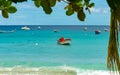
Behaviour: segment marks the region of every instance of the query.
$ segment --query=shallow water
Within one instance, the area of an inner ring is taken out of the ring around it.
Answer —
[[[13,33],[0,33],[0,66],[4,68],[4,67],[8,68],[12,68],[16,66],[28,67],[29,68],[34,67],[38,68],[43,67],[57,67],[65,65],[69,67],[75,68],[79,69],[80,73],[76,75],[89,75],[89,72],[94,74],[90,74],[92,75],[99,75],[99,73],[103,72],[103,75],[108,75],[108,72],[106,72],[106,66],[107,48],[109,36],[109,32],[105,32],[104,29],[105,28],[110,28],[107,26],[87,26],[88,30],[86,31],[83,30],[84,26],[41,26],[41,28],[40,29],[36,28],[39,26],[28,26],[32,29],[30,31],[26,31],[19,29],[23,26],[0,26],[0,29],[3,30],[15,30],[15,32]],[[71,44],[70,46],[59,45],[58,46],[57,41],[61,36],[63,36],[66,38],[70,38],[72,39]],[[97,35],[93,31],[97,29],[99,29],[101,30],[101,34]],[[57,29],[60,31],[56,33],[52,31],[55,29]],[[84,71],[88,71],[88,72],[86,72]]]

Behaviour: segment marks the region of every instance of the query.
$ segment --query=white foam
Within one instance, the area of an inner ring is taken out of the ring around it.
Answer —
[[[80,69],[72,67],[67,66],[65,65],[66,66],[52,67],[42,67],[36,68],[32,67],[32,68],[30,67],[26,67],[18,66],[10,68],[5,68],[1,67],[0,70],[0,75],[111,75],[109,71],[101,70],[90,70]]]
[[[66,70],[72,70],[77,72],[77,75],[111,75],[111,73],[114,73],[106,70],[92,70],[80,69],[72,67],[69,67],[65,65],[66,66],[62,66],[63,69]]]
[[[84,71],[80,70],[78,72],[77,70],[77,75],[110,75],[110,72],[109,71],[99,70],[82,70]]]

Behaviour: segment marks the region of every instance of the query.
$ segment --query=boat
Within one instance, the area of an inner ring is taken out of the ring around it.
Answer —
[[[0,33],[13,33],[15,31],[13,30],[9,31],[1,30],[0,29]]]
[[[30,28],[26,26],[20,28],[23,30],[30,30]]]
[[[104,31],[107,32],[110,30],[105,28]]]
[[[60,31],[56,29],[52,30],[55,32],[59,32]]]
[[[83,31],[87,31],[87,27],[82,28],[85,30]]]
[[[39,26],[36,28],[41,29],[41,27]]]
[[[57,43],[61,45],[70,45],[71,41],[71,39],[69,38],[64,39],[62,36],[58,41],[57,39]]]
[[[95,30],[95,34],[100,34],[102,32],[99,30]]]

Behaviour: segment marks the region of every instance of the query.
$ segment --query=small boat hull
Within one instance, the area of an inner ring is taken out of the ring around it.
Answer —
[[[26,26],[21,28],[23,30],[30,30],[30,28]]]
[[[102,32],[99,30],[95,30],[95,34],[100,34]]]
[[[59,32],[59,30],[52,30],[55,32]]]
[[[70,45],[70,41],[66,41],[62,42],[58,42],[58,44],[63,45]]]
[[[84,31],[87,31],[87,27],[84,27]]]
[[[58,40],[57,43],[61,45],[70,45],[71,41],[71,39],[69,38],[67,38],[63,41]]]

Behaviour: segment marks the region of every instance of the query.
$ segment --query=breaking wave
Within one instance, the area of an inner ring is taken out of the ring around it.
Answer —
[[[66,66],[52,67],[45,67],[35,68],[31,67],[33,68],[29,67],[16,66],[16,67],[7,68],[5,67],[2,68],[1,66],[0,71],[0,75],[110,75],[110,72],[106,70],[88,70],[75,68]]]

